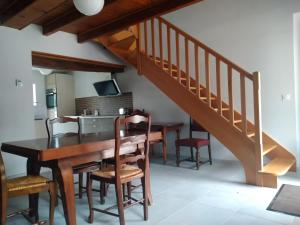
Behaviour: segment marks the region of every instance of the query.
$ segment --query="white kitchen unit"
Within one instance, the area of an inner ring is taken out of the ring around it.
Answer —
[[[53,73],[55,74],[48,75],[46,79],[46,89],[54,89],[56,90],[57,98],[57,116],[60,117],[68,115],[74,115],[75,113],[75,93],[74,82],[74,78],[71,74]]]

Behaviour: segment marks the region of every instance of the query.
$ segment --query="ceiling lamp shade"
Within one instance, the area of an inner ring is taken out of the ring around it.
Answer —
[[[75,6],[78,11],[87,16],[90,16],[98,14],[103,8],[104,6],[104,0],[73,0]]]

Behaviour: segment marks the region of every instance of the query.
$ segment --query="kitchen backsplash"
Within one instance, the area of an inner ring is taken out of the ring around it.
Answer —
[[[76,105],[76,115],[82,115],[85,108],[86,108],[91,115],[97,109],[101,116],[102,115],[115,115],[119,114],[119,108],[126,108],[130,110],[134,109],[133,108],[133,97],[131,92],[129,93],[123,93],[122,95],[118,96],[97,96],[93,97],[77,98],[75,99]]]

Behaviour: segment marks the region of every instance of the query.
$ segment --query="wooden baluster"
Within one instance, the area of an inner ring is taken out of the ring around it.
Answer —
[[[217,90],[217,99],[218,109],[218,113],[221,117],[222,115],[222,99],[221,84],[221,80],[220,63],[220,59],[218,58],[216,58],[216,74]]]
[[[206,96],[209,107],[211,107],[211,101],[210,84],[210,67],[209,52],[207,51],[205,51],[205,68],[206,84]]]
[[[169,73],[172,78],[172,56],[171,41],[171,31],[169,26],[167,26],[167,41],[168,55],[168,59]]]
[[[160,55],[161,65],[162,69],[164,67],[163,60],[163,39],[162,35],[163,37],[162,28],[162,22],[159,18],[159,37],[160,51]]]
[[[186,86],[189,91],[190,91],[190,80],[189,65],[189,42],[187,41],[189,41],[186,37],[185,39],[185,56],[186,72],[186,82],[187,82]]]
[[[155,65],[156,63],[156,55],[155,51],[156,53],[155,38],[155,21],[153,16],[151,19],[151,27],[152,43],[152,54],[154,61]]]
[[[199,71],[199,48],[197,44],[195,43],[194,42],[195,54],[195,72],[196,88],[196,94],[198,98],[202,97],[200,95],[200,89],[199,74],[200,76]]]
[[[230,65],[228,65],[228,89],[229,105],[229,121],[232,126],[234,125],[234,112],[233,95],[233,89],[232,74],[233,76],[232,70],[232,66]]]
[[[145,48],[145,53],[147,57],[148,55],[148,40],[147,25],[147,21],[144,21],[144,34]]]
[[[260,82],[260,73],[256,71],[253,75],[253,87],[254,107],[254,115],[255,135],[255,151],[256,167],[256,171],[258,171],[262,170],[263,166],[262,142],[262,131],[261,110],[261,103]],[[259,184],[262,182],[259,180],[259,176],[257,176],[257,184]]]
[[[141,75],[142,73],[141,58],[141,51],[142,53],[141,45],[142,47],[141,40],[141,32],[140,23],[138,23],[137,26],[138,39],[137,42],[137,64],[138,74]]]
[[[177,69],[177,78],[179,82],[180,84],[181,82],[181,75],[180,60],[180,45],[179,34],[180,33],[176,32],[176,53]]]
[[[240,76],[240,83],[241,99],[241,108],[242,124],[242,131],[245,136],[247,136],[247,120],[246,103],[246,98],[245,81],[245,77],[243,73],[241,73]]]

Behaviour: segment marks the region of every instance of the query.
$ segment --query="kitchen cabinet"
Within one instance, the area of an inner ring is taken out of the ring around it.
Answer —
[[[109,131],[113,131],[114,129],[114,121],[117,116],[81,116],[79,117],[80,119],[81,133],[85,134],[88,133],[93,133]]]
[[[72,75],[68,74],[62,74],[56,73],[54,74],[48,75],[46,79],[46,88],[47,90],[51,89],[56,91],[57,105],[57,116],[60,117],[68,115],[74,115],[75,113],[75,93],[74,82],[74,78]]]

